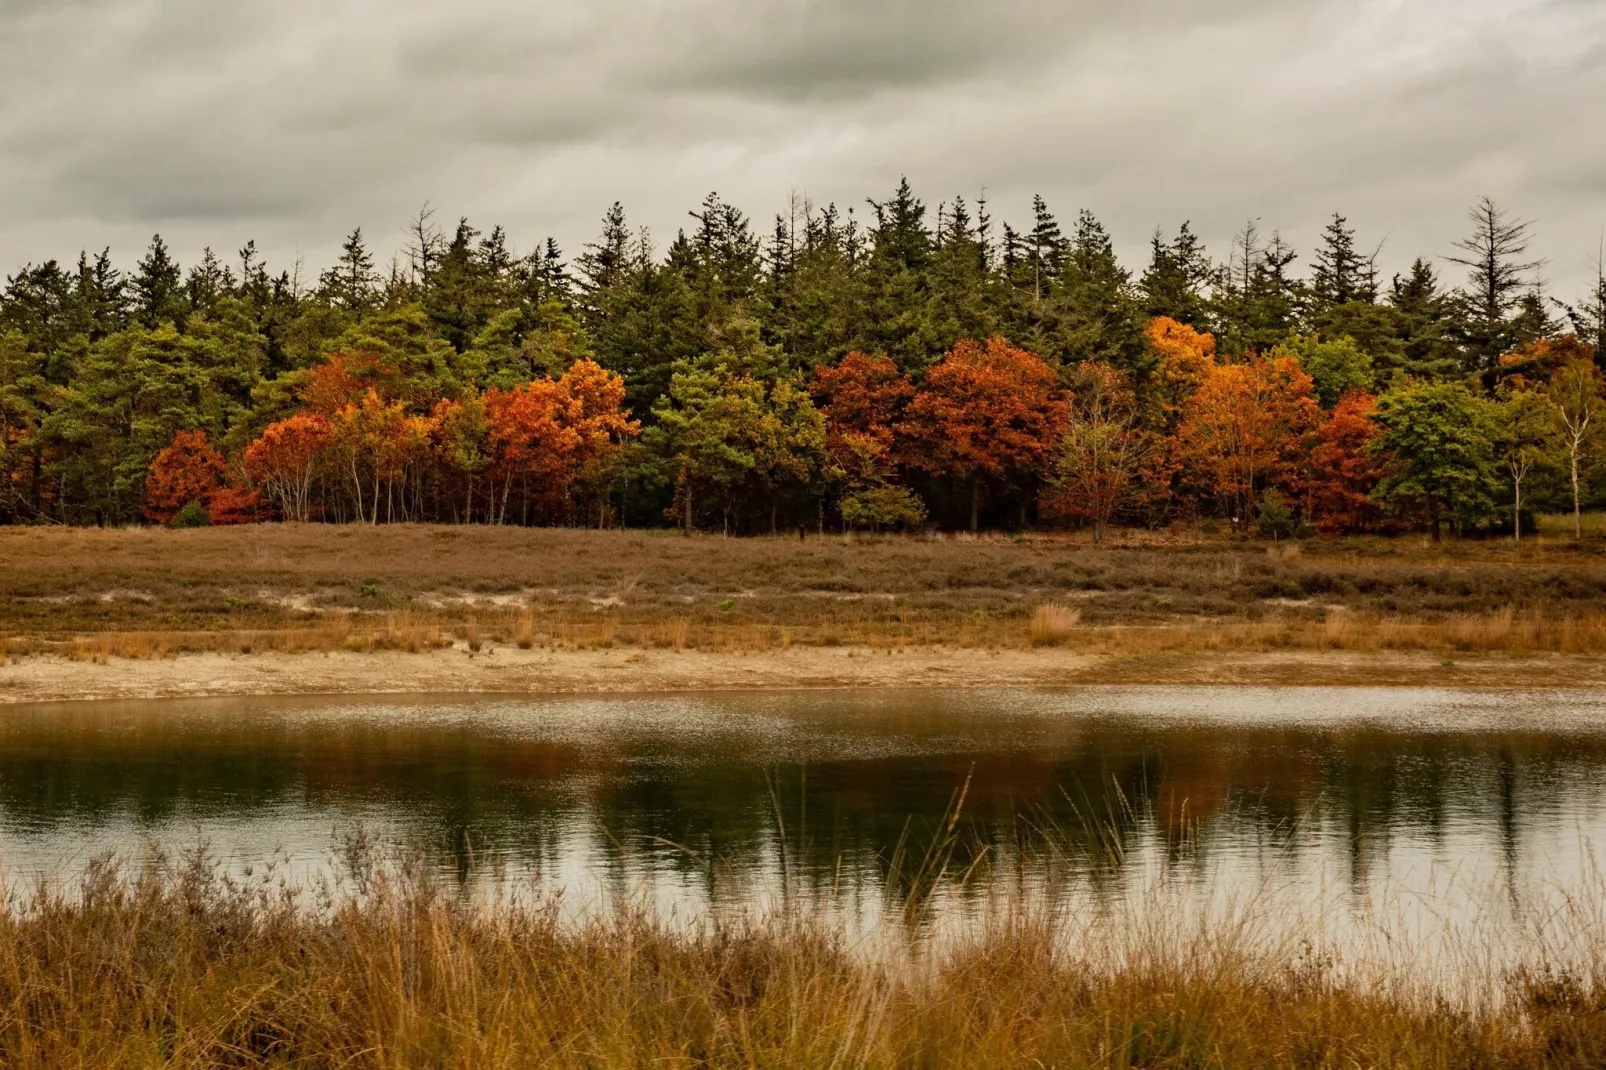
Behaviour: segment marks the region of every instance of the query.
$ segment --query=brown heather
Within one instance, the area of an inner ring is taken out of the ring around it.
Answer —
[[[592,649],[618,645],[719,651],[858,645],[880,649],[927,645],[992,648],[1055,645],[1102,653],[1291,650],[1598,653],[1606,649],[1606,539],[1452,542],[1437,546],[1419,539],[1346,539],[1271,546],[1182,532],[1121,533],[1102,549],[1074,536],[724,538],[667,533],[478,527],[268,525],[207,530],[0,528],[0,640],[8,657],[50,652],[87,660],[160,657],[193,651],[429,650],[453,644]]]

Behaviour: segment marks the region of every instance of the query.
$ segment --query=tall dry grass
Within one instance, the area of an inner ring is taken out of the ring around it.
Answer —
[[[1597,1067],[1606,1059],[1606,991],[1599,966],[1528,970],[1499,978],[1501,999],[1469,1006],[1372,979],[1348,980],[1312,949],[1259,945],[1241,929],[1187,933],[1152,922],[1111,930],[1096,919],[1068,920],[1091,945],[1066,942],[1067,919],[1008,899],[963,937],[937,944],[855,937],[801,903],[794,909],[675,922],[631,907],[575,920],[554,899],[470,898],[435,882],[421,865],[361,866],[350,880],[308,894],[269,872],[238,880],[221,876],[200,853],[128,874],[106,860],[93,863],[74,887],[9,897],[0,916],[0,1065],[21,1070],[67,1067],[889,1067]]]

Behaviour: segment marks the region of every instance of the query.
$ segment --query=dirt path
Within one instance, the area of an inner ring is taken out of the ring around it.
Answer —
[[[1490,688],[1606,687],[1606,659],[1561,656],[1460,658],[1451,665],[1431,655],[1314,652],[1106,657],[1056,650],[912,649],[901,654],[851,648],[804,648],[748,654],[657,650],[535,651],[501,648],[473,655],[461,648],[427,653],[199,654],[152,660],[112,659],[107,665],[36,656],[0,668],[0,703],[83,699],[288,694],[441,693],[606,693],[805,688],[947,686],[1047,686],[1077,684],[1208,684],[1395,685]]]

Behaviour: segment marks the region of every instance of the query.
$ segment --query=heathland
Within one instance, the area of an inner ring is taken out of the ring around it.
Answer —
[[[9,699],[253,690],[630,690],[708,686],[1198,680],[1251,678],[1303,682],[1476,682],[1491,685],[1593,680],[1606,642],[1606,540],[1551,532],[1523,541],[1360,538],[1259,542],[1189,531],[1121,535],[1100,544],[1066,535],[723,537],[580,529],[465,526],[284,524],[186,530],[24,528],[0,529],[0,631],[11,668],[0,672]],[[84,671],[87,663],[122,665],[116,673]]]

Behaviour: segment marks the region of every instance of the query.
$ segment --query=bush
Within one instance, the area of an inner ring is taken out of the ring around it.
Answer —
[[[211,526],[211,518],[208,509],[200,501],[190,501],[181,508],[170,520],[168,526],[174,529],[198,528]]]
[[[906,489],[898,487],[883,486],[868,489],[849,495],[842,500],[839,508],[844,521],[854,528],[867,527],[878,532],[882,527],[908,529],[918,527],[925,522],[927,514],[924,505],[918,497]]]

